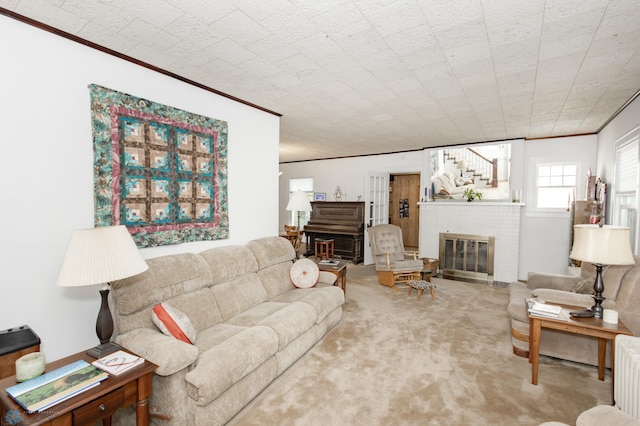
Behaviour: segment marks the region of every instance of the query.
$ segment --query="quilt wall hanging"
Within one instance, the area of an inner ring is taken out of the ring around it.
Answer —
[[[95,85],[90,85],[92,126],[94,149],[94,197],[96,226],[126,225],[138,247],[148,247],[194,241],[228,239],[227,172],[227,122],[188,112]]]

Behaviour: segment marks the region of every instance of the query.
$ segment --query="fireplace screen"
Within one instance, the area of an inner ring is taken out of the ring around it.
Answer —
[[[443,272],[443,277],[472,281],[493,283],[493,276],[494,248],[495,238],[491,236],[483,236],[445,233],[441,233],[439,246],[440,256],[440,266]]]

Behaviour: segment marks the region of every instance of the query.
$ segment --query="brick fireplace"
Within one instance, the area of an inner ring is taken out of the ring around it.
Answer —
[[[439,251],[440,267],[444,278],[462,279],[461,280],[487,283],[493,286],[494,276],[494,260],[495,238],[491,236],[485,236],[464,234],[440,233],[439,242]]]
[[[488,237],[493,237],[494,243],[493,281],[499,283],[507,283],[518,280],[520,225],[521,210],[524,204],[520,203],[481,201],[471,202],[459,201],[420,202],[420,257],[440,258],[440,234],[457,234]]]

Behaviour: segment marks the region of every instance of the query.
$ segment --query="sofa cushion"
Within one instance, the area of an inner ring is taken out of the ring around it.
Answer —
[[[165,302],[154,306],[151,313],[153,322],[165,335],[171,336],[186,343],[193,344],[196,340],[197,333],[186,314]]]
[[[196,344],[201,354],[215,346],[221,343],[235,335],[247,329],[247,327],[240,326],[229,324],[218,324],[200,332],[197,337]]]
[[[263,326],[250,327],[199,355],[195,368],[186,374],[187,390],[188,395],[200,405],[207,405],[241,379],[254,370],[277,352],[278,348],[278,336],[271,328]]]
[[[317,290],[310,293],[299,300],[301,302],[309,304],[315,309],[317,316],[316,322],[319,323],[331,312],[338,307],[344,304],[345,299],[343,290],[337,286],[327,287],[317,288]]]
[[[232,245],[230,246],[218,247],[201,252],[200,255],[210,269],[213,285],[228,281],[243,275],[250,273],[255,273],[258,269],[257,261],[250,250],[243,246],[236,246]]]
[[[271,300],[279,295],[295,289],[289,276],[289,272],[293,262],[284,262],[259,270],[257,274],[267,294],[267,300]]]
[[[235,316],[228,319],[225,323],[239,326],[248,327],[256,325],[265,318],[288,305],[285,303],[279,303],[270,301],[262,303]]]
[[[576,293],[587,294],[594,294],[594,284],[596,277],[595,268],[590,276],[581,276],[581,279],[572,287],[571,291]]]
[[[216,285],[211,289],[213,293],[222,317],[223,321],[247,311],[259,305],[263,302],[267,300],[267,294],[256,273],[249,273]]]
[[[259,268],[263,269],[276,264],[284,262],[291,262],[296,259],[296,253],[291,243],[286,239],[276,236],[274,237],[267,237],[254,240],[247,243],[246,247],[253,252],[258,264]]]
[[[278,336],[279,342],[279,350],[281,350],[316,324],[317,316],[315,309],[308,304],[299,302],[293,302],[263,319],[259,324],[269,327],[275,331]]]
[[[155,305],[169,299],[210,285],[212,277],[208,266],[198,254],[184,253],[149,259],[146,261],[150,268],[141,274],[125,279],[112,282],[113,298],[116,303],[117,312],[122,315],[127,315]]]

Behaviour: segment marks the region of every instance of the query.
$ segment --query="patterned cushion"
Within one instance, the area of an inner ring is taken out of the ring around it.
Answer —
[[[186,314],[165,302],[154,306],[151,313],[153,322],[165,335],[174,337],[186,343],[192,344],[195,342],[197,333],[195,328],[189,319]]]

